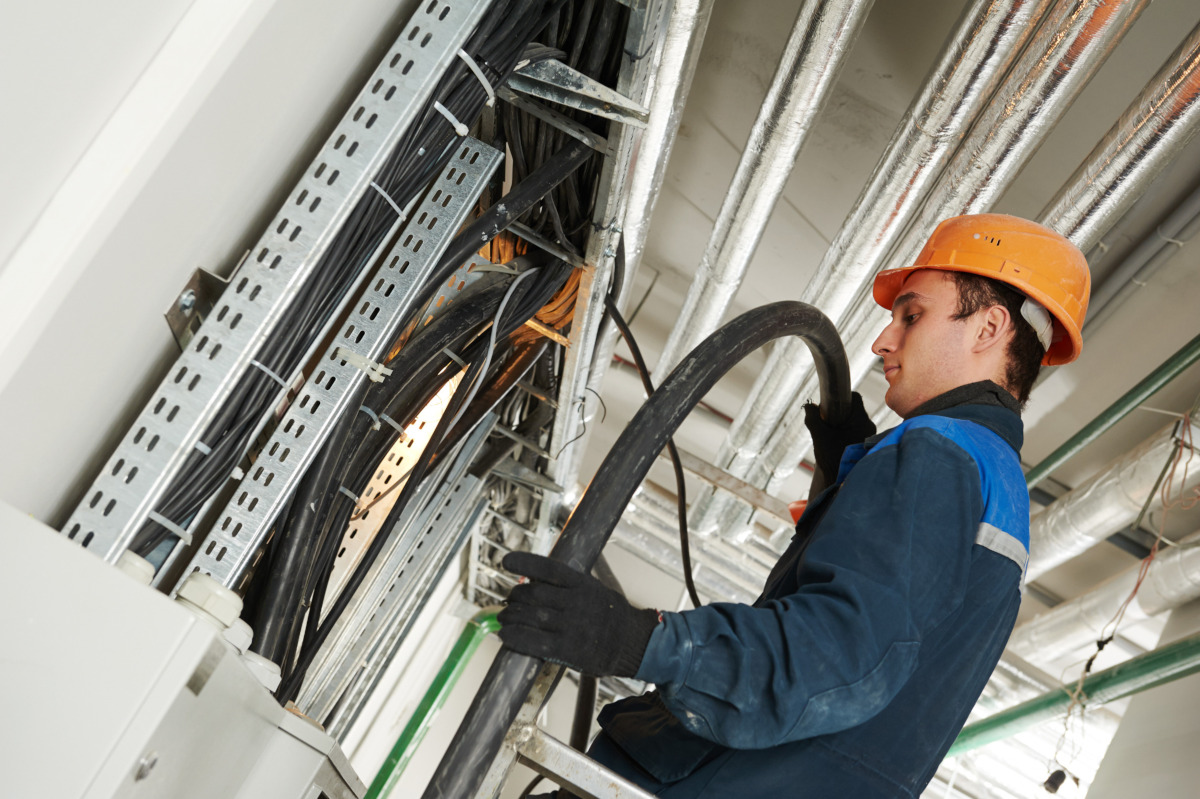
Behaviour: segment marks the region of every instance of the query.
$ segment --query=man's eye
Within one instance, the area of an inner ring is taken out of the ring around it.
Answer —
[[[903,323],[907,326],[913,324],[919,316],[919,314],[916,313],[912,314],[908,314],[902,317]]]

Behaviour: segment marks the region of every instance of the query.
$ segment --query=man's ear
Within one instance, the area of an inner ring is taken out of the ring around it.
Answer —
[[[1010,334],[1013,330],[1013,323],[1008,310],[1003,305],[994,305],[980,311],[976,315],[977,320],[972,345],[972,351],[981,354],[989,351],[997,347],[1003,348],[1006,344]]]

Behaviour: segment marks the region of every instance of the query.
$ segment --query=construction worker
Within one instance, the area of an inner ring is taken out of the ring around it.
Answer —
[[[637,609],[593,578],[531,553],[510,553],[503,565],[530,580],[514,588],[500,619],[502,640],[513,649],[594,674],[636,677],[657,689],[604,707],[591,756],[651,792],[664,797],[918,797],[931,779],[994,669],[1015,622],[1028,554],[1028,497],[1018,455],[1023,435],[1020,413],[1042,364],[1064,364],[1078,357],[1091,279],[1083,256],[1067,239],[1033,222],[1004,215],[986,214],[952,218],[938,225],[914,264],[878,274],[873,298],[893,316],[873,345],[888,384],[885,400],[904,422],[877,435],[859,400],[849,422],[834,429],[809,412],[818,468],[835,473],[830,486],[811,503],[797,524],[797,531],[754,605],[718,603],[679,613]]]

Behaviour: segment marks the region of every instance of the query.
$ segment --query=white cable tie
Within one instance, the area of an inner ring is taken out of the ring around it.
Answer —
[[[1053,332],[1052,317],[1045,307],[1033,299],[1026,297],[1021,308],[1021,315],[1033,328],[1044,350],[1049,350],[1053,339]]]
[[[257,360],[251,360],[250,365],[257,368],[285,389],[289,388],[289,384],[283,378],[266,366]]]
[[[372,425],[371,429],[376,431],[380,429],[380,420],[378,415],[371,409],[364,405],[362,405],[359,410],[367,414],[372,419]]]
[[[338,491],[352,500],[357,508],[357,506],[360,498],[344,486],[339,486]]]
[[[343,346],[335,350],[335,356],[341,359],[351,366],[365,373],[369,380],[377,383],[382,382],[385,377],[393,374],[391,369]]]
[[[245,473],[240,467],[236,467],[231,473],[230,478],[236,481],[242,480],[245,475]]]
[[[400,440],[402,441],[406,439],[407,435],[404,429],[401,425],[386,414],[380,414],[379,419],[393,428],[400,434]]]
[[[197,440],[194,445],[194,449],[200,452],[202,455],[207,456],[211,454],[212,450],[209,446],[205,445],[201,440]]]
[[[447,348],[443,348],[442,353],[444,354],[460,367],[466,370],[467,366],[467,363],[454,353]]]
[[[188,531],[155,511],[151,511],[148,515],[148,519],[160,525],[181,540],[187,545],[191,545],[191,537]]]
[[[375,189],[397,213],[402,218],[407,218],[407,209],[402,209],[394,199],[380,186],[372,180],[369,184],[371,188]]]
[[[477,78],[485,90],[489,98],[485,104],[489,107],[493,107],[496,97],[494,88],[488,80],[478,63],[463,49],[459,49],[457,55]]]
[[[463,137],[467,136],[469,132],[467,126],[463,124],[443,105],[439,102],[435,101],[434,106],[435,110],[439,112],[451,125],[458,136]]]

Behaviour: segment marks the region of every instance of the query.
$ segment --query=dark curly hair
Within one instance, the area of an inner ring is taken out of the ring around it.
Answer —
[[[1014,334],[1007,347],[1007,359],[1005,379],[1006,387],[1024,407],[1040,370],[1045,351],[1033,328],[1021,315],[1021,308],[1026,297],[1022,292],[1003,282],[976,274],[953,271],[949,273],[956,282],[958,297],[957,311],[952,318],[959,320],[965,319],[984,309],[998,305],[1007,308],[1014,325]]]

